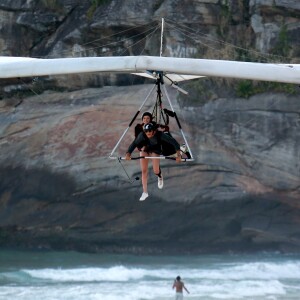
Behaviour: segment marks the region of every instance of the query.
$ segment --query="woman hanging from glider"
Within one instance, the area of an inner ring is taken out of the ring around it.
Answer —
[[[162,152],[162,142],[166,143],[173,147],[176,151],[176,162],[181,162],[180,146],[176,140],[172,137],[162,132],[157,130],[157,126],[152,123],[146,123],[143,127],[143,133],[141,131],[129,147],[125,157],[126,161],[131,159],[131,154],[135,148],[139,148],[141,157],[151,156],[152,157],[159,157]],[[144,201],[148,196],[147,184],[148,174],[148,159],[140,159],[145,163],[141,163],[143,192],[140,198],[140,201]],[[155,158],[152,161],[153,169],[154,173],[158,176],[158,188],[161,189],[163,188],[163,177],[161,173],[160,164],[159,159]]]
[[[153,121],[153,117],[151,113],[146,111],[146,112],[143,113],[142,118],[142,123],[138,123],[135,127],[135,138],[140,134],[138,133],[143,132],[143,128],[145,124],[151,123],[156,126],[157,126],[158,130],[165,132],[169,132],[169,128],[167,125],[155,124],[157,123]]]

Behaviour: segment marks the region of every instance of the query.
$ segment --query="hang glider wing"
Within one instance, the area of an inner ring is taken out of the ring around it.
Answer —
[[[94,57],[72,58],[44,59],[0,57],[0,78],[5,78],[28,77],[54,75],[94,72],[108,72],[139,73],[148,70],[154,70],[161,71],[168,74],[171,73],[186,76],[186,75],[219,77],[245,79],[291,83],[300,84],[300,64],[279,64],[259,63],[217,60],[166,57],[144,56],[125,56],[123,57]]]
[[[171,73],[164,73],[164,77],[165,79],[169,79],[170,81],[178,83],[178,82],[190,80],[205,77],[205,76],[187,75],[183,75]],[[157,76],[149,71],[146,71],[142,73],[133,73],[131,74],[135,75],[151,79],[157,79]]]
[[[186,75],[182,75],[164,72],[146,71],[142,73],[133,73],[131,74],[155,80],[160,79],[159,74],[162,74],[162,78],[163,82],[175,88],[180,92],[184,94],[188,94],[188,92],[178,86],[178,82],[190,80],[200,78],[206,76]]]
[[[35,60],[35,58],[25,57],[14,57],[4,56],[0,56],[0,65],[5,65],[7,63],[16,63],[22,61],[30,61]]]

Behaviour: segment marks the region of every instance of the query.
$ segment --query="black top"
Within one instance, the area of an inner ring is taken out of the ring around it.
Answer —
[[[136,138],[133,142],[129,147],[127,152],[131,154],[137,146],[138,147],[144,146],[146,147],[145,151],[148,152],[153,152],[157,154],[161,154],[162,152],[162,142],[169,144],[174,147],[176,151],[180,150],[180,146],[178,142],[171,136],[162,132],[158,131],[156,131],[153,137],[149,138],[148,138],[144,132],[140,132]]]
[[[169,132],[169,126],[160,124],[158,124],[154,121],[150,122],[155,126],[156,129],[160,128],[163,129],[163,132]],[[143,124],[138,124],[136,125],[134,131],[135,129],[135,137],[137,137],[141,131],[142,132],[143,132],[143,128],[144,124],[142,123]]]

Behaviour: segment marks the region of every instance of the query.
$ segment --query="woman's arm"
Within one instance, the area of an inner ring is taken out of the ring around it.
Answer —
[[[169,126],[160,124],[159,127],[159,128],[163,130],[160,131],[165,132],[169,132]]]
[[[143,124],[137,124],[134,129],[135,133],[135,138],[137,138],[137,137],[143,130]]]

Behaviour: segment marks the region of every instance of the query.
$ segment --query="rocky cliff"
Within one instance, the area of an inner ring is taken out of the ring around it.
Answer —
[[[17,107],[11,99],[2,102],[1,119],[1,160],[0,207],[1,245],[19,245],[90,250],[131,251],[135,252],[184,251],[244,251],[272,249],[289,251],[300,250],[299,202],[300,196],[299,162],[300,152],[299,118],[300,108],[299,97],[271,94],[257,95],[248,100],[242,99],[219,99],[200,107],[180,108],[180,103],[175,106],[181,119],[195,157],[196,162],[179,164],[162,162],[165,185],[164,190],[158,190],[156,177],[151,173],[149,183],[150,198],[140,204],[138,200],[141,192],[141,182],[130,183],[123,167],[132,179],[140,174],[138,162],[118,162],[107,158],[134,114],[138,105],[148,92],[151,85],[140,86],[91,89],[67,93],[50,93],[25,99]],[[132,136],[132,131],[120,146],[119,155],[123,154]],[[174,132],[176,136],[176,127],[173,123]]]
[[[55,58],[60,57],[108,56],[115,55],[159,55],[160,43],[160,28],[161,18],[164,17],[167,25],[165,29],[163,55],[179,57],[195,57],[219,59],[272,61],[290,63],[299,63],[300,3],[296,0],[285,1],[281,0],[227,0],[157,0],[149,1],[127,0],[92,0],[88,1],[70,0],[43,0],[39,1],[23,0],[12,1],[4,0],[0,4],[1,23],[0,28],[0,55],[16,56],[47,57]],[[98,74],[78,74],[70,76],[60,76],[39,78],[39,91],[50,89],[71,90],[89,87],[97,87],[109,84],[122,85],[129,85],[133,79],[124,75],[107,74],[103,76]],[[15,80],[1,81],[0,97],[19,91],[27,91],[32,79],[24,80]]]
[[[0,240],[1,246],[35,247],[92,251],[111,251],[140,253],[277,250],[298,252],[300,248],[299,204],[300,196],[300,111],[299,92],[294,89],[292,94],[262,91],[247,98],[236,98],[226,82],[219,82],[215,90],[212,82],[206,81],[211,93],[193,92],[193,103],[169,90],[195,158],[195,162],[178,165],[171,162],[161,162],[166,185],[163,190],[158,190],[155,176],[151,173],[149,181],[149,199],[142,203],[138,201],[141,191],[141,181],[130,183],[125,172],[132,178],[140,175],[139,162],[121,162],[108,159],[109,154],[152,86],[148,84],[110,87],[104,84],[132,82],[132,78],[110,75],[106,77],[92,74],[5,81],[2,85],[0,107]],[[3,22],[0,29],[0,47],[2,55],[49,56],[132,54],[143,48],[145,53],[156,54],[158,44],[150,43],[147,34],[143,45],[136,46],[134,38],[126,39],[126,43],[98,47],[96,39],[135,27],[137,35],[145,31],[149,23],[166,17],[196,28],[211,36],[223,36],[230,42],[243,42],[243,46],[250,45],[264,53],[271,52],[288,56],[295,62],[299,57],[299,1],[227,1],[137,1],[40,1],[38,5],[30,1],[2,1],[0,5]],[[194,55],[200,49],[171,30],[166,36],[166,54],[179,56],[183,53]],[[117,152],[122,156],[132,136],[130,130]],[[181,141],[176,131],[176,124],[171,120],[172,133]],[[53,90],[64,89],[64,94]],[[14,91],[23,91],[21,96]]]

